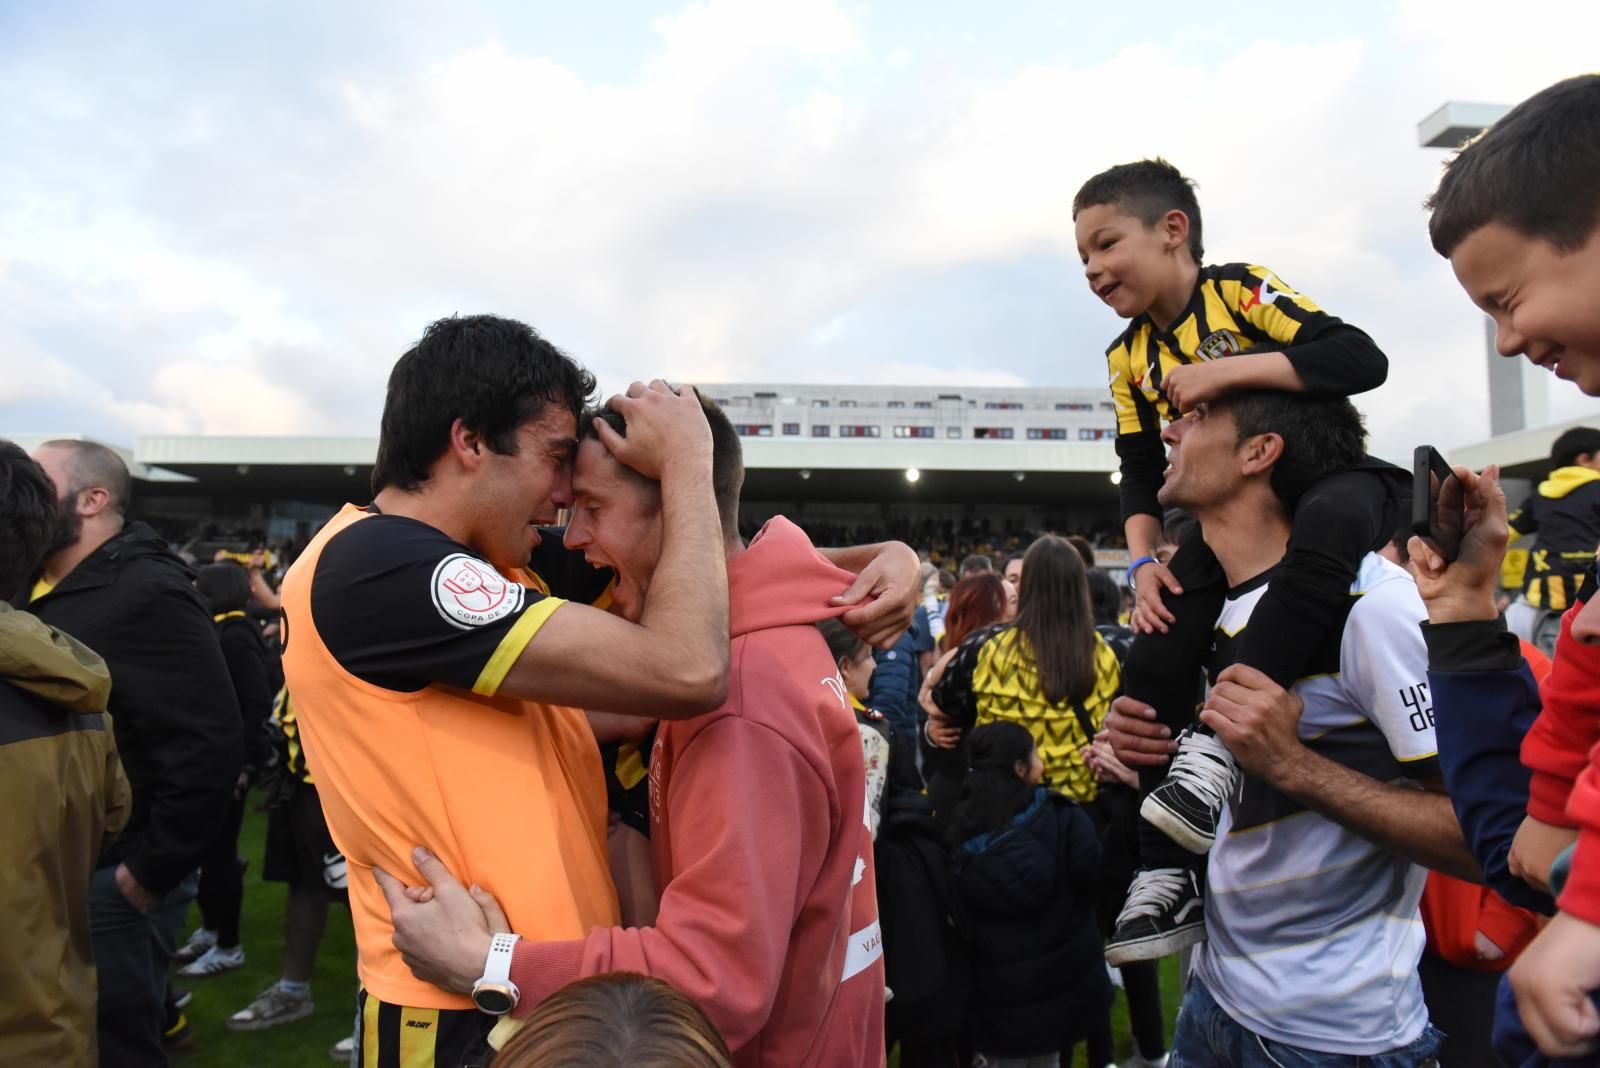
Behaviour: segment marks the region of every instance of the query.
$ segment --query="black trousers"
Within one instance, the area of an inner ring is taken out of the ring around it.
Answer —
[[[237,798],[231,802],[223,823],[216,836],[200,857],[200,881],[196,898],[205,928],[218,931],[218,946],[227,950],[238,946],[240,941],[240,923],[243,895],[243,876],[238,863],[238,842],[245,803],[245,799]]]

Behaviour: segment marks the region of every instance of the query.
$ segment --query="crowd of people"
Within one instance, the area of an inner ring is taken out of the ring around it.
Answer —
[[[222,553],[193,568],[129,511],[131,481],[115,452],[82,440],[0,452],[0,749],[8,855],[24,859],[0,885],[13,933],[0,942],[0,1063],[161,1066],[183,1032],[187,987],[242,965],[240,828],[253,793],[269,811],[264,878],[288,884],[281,978],[228,1019],[233,1031],[282,1027],[312,1014],[311,971],[333,905],[353,921],[352,1034],[331,1052],[354,1065],[978,1066],[1012,1068],[1113,1064],[1112,990],[1125,990],[1137,1066],[1579,1064],[1600,1059],[1600,772],[1591,762],[1600,713],[1600,430],[1574,429],[1554,442],[1549,475],[1513,516],[1494,467],[1426,485],[1367,454],[1365,424],[1349,397],[1382,385],[1389,359],[1372,339],[1258,265],[1206,265],[1195,186],[1165,160],[1140,160],[1094,175],[1075,196],[1072,216],[1089,286],[1128,325],[1109,349],[1129,589],[1099,567],[1085,539],[983,527],[903,530],[926,548],[771,518],[756,532],[740,529],[741,439],[714,402],[658,380],[595,406],[593,376],[523,322],[487,315],[435,321],[391,371],[370,500],[346,505],[279,571],[265,555]],[[1499,347],[1600,395],[1600,75],[1561,82],[1520,105],[1452,160],[1430,202],[1432,243],[1497,327]],[[1459,509],[1459,546],[1413,527],[1418,488]],[[1182,1007],[1169,1034],[1157,962],[1182,959]],[[1503,598],[1511,530],[1524,537],[1514,599]]]

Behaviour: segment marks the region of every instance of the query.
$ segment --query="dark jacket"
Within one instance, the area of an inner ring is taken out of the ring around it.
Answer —
[[[1034,1056],[1061,1050],[1064,1038],[1081,1038],[1106,1011],[1111,994],[1101,938],[1094,913],[1100,845],[1097,831],[1084,811],[1069,799],[1040,787],[1031,802],[1005,830],[969,839],[955,853],[957,887],[970,929],[973,964],[973,992],[969,1015],[969,1036],[974,1049],[997,1056]]]
[[[1585,572],[1593,563],[1596,544],[1600,544],[1600,472],[1580,465],[1554,469],[1520,508],[1509,517],[1509,526],[1520,535],[1534,535],[1524,579],[1524,595],[1530,604],[1557,612],[1565,611],[1575,600]]]
[[[242,613],[228,613],[216,619],[217,636],[241,715],[243,729],[245,766],[253,773],[267,766],[273,758],[272,747],[265,726],[270,715],[277,687],[273,685],[273,655],[254,620]]]
[[[113,679],[109,709],[122,762],[132,788],[133,808],[123,836],[99,859],[102,867],[122,862],[144,888],[159,895],[170,890],[195,868],[197,854],[212,841],[228,808],[242,762],[242,732],[239,708],[209,613],[192,584],[190,571],[149,526],[135,521],[78,564],[57,586],[30,604],[29,610],[45,622],[80,640],[104,658]]]
[[[97,856],[128,818],[129,793],[104,711],[111,682],[103,661],[87,648],[0,601],[0,855],[8,860],[8,872],[0,882],[0,909],[9,931],[0,941],[0,1060],[7,1064],[78,1065],[95,1063],[96,980],[90,932],[89,884]]]
[[[918,699],[923,677],[920,661],[922,654],[933,650],[934,646],[926,610],[919,605],[915,610],[912,623],[890,650],[874,650],[876,667],[869,686],[867,705],[882,712],[896,731],[914,739],[920,727],[921,715]]]

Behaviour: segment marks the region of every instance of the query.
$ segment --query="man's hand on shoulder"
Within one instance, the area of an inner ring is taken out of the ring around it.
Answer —
[[[711,471],[712,435],[703,409],[692,385],[675,390],[658,378],[647,386],[638,382],[632,383],[626,394],[610,397],[607,406],[622,414],[626,423],[626,437],[620,435],[602,420],[596,420],[596,429],[602,443],[616,459],[650,479],[660,481],[670,466],[683,465],[685,469]]]
[[[1298,695],[1280,686],[1262,672],[1243,664],[1235,664],[1223,671],[1208,697],[1200,716],[1201,721],[1213,729],[1242,767],[1259,778],[1279,785],[1293,776],[1299,759],[1307,753],[1297,733],[1304,704]]]
[[[839,618],[842,622],[870,645],[885,649],[891,647],[911,624],[919,602],[920,561],[915,551],[901,542],[887,542],[879,546],[877,553],[858,574],[856,581],[846,590],[832,599],[834,606],[853,606]]]

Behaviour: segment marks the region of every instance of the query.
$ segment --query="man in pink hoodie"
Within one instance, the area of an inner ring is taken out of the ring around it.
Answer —
[[[819,555],[797,526],[776,517],[745,547],[736,528],[743,469],[739,438],[721,411],[704,401],[714,440],[714,484],[727,552],[732,642],[729,698],[724,707],[695,719],[660,724],[650,765],[651,845],[661,910],[653,928],[595,928],[583,941],[518,943],[509,950],[512,1015],[522,1015],[572,980],[604,972],[633,971],[664,980],[696,1000],[722,1032],[740,1066],[867,1065],[883,1063],[884,976],[859,734],[835,665],[814,623],[843,613],[831,600],[853,577]],[[574,475],[575,511],[565,539],[596,565],[615,569],[615,610],[635,619],[652,582],[695,581],[695,576],[654,574],[660,547],[660,489],[614,460],[585,419]],[[397,948],[419,979],[464,992],[492,969],[491,933],[510,930],[490,896],[461,888],[436,860],[419,849],[418,867],[433,889],[407,889],[383,873],[378,874],[394,915]]]

